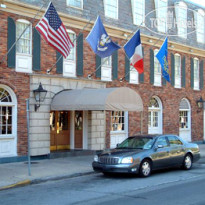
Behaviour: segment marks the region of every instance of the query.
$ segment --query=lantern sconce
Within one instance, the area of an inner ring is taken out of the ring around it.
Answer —
[[[42,84],[40,83],[38,88],[34,90],[33,90],[35,101],[36,99],[37,104],[35,104],[35,105],[34,109],[35,107],[35,112],[37,111],[40,106],[40,102],[43,102],[45,99],[47,92],[47,90],[43,89]]]
[[[203,108],[204,104],[205,101],[204,101],[202,97],[201,96],[199,100],[197,100],[197,104],[198,108],[201,108],[199,109]]]

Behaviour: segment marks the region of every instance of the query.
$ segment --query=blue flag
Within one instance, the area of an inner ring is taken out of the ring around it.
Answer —
[[[110,56],[116,50],[120,48],[120,46],[114,43],[108,35],[102,23],[100,16],[99,15],[92,29],[86,39],[87,41],[90,45],[92,49],[96,54],[102,58],[104,58]]]
[[[170,81],[170,79],[168,65],[168,57],[167,59],[168,51],[168,41],[167,36],[164,42],[156,56],[156,57],[159,61],[161,65],[162,71],[162,75],[169,83]]]

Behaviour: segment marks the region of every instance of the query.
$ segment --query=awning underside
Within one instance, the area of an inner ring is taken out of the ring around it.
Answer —
[[[56,94],[53,99],[51,105],[51,110],[96,110],[125,111],[142,111],[143,109],[143,105],[142,100],[138,93],[131,89],[126,87],[121,87],[119,88],[114,88],[92,89],[82,89],[68,90],[64,90]]]

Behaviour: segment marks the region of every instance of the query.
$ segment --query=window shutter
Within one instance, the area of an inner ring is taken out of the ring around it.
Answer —
[[[35,27],[33,30],[33,60],[32,58],[33,67],[32,65],[33,70],[38,71],[42,70],[41,69],[41,65],[40,67],[41,61],[41,38],[37,30],[36,29]]]
[[[80,33],[77,39],[77,75],[79,76],[83,76],[83,33]]]
[[[175,58],[174,54],[171,53],[171,85],[174,86],[175,86]]]
[[[153,84],[154,84],[154,52],[151,48],[150,50],[150,83]]]
[[[129,82],[130,78],[130,60],[125,53],[125,80]]]
[[[142,83],[144,82],[144,71],[143,73],[139,74],[139,82]],[[143,63],[144,66],[144,64],[144,47],[142,47]],[[145,68],[146,67],[144,67],[144,68]]]
[[[191,88],[194,88],[194,65],[193,58],[191,58]]]
[[[186,59],[187,58],[183,57],[182,60],[181,64],[182,62],[182,87],[185,87],[186,83],[186,70],[185,65]]]
[[[63,73],[63,57],[57,50],[56,53],[56,62],[57,60],[56,67],[56,73],[61,74]]]
[[[7,63],[9,68],[15,68],[16,60],[16,46],[14,46],[12,45],[15,43],[16,39],[16,27],[15,22],[12,18],[8,17],[8,32],[7,36],[8,34],[7,45],[7,51],[9,51],[9,49],[13,46],[13,47],[9,53],[8,52],[7,59]]]
[[[203,89],[204,85],[204,80],[203,77],[204,79],[203,73],[204,63],[203,59],[200,63],[200,89]]]
[[[112,58],[112,76],[113,80],[114,80],[118,78],[118,50],[117,50],[113,53]]]
[[[96,56],[96,77],[102,78],[101,77],[101,59],[97,54]]]

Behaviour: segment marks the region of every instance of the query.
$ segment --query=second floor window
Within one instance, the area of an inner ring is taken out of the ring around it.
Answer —
[[[118,0],[104,0],[104,4],[105,14],[106,17],[109,17],[114,19],[118,19]]]
[[[32,43],[31,38],[32,40],[31,31],[31,25],[28,21],[24,20],[18,20],[16,24],[16,39],[18,39],[20,37],[19,41],[16,44],[16,52],[22,54],[31,54],[31,47]],[[22,36],[21,37],[22,32],[23,34]],[[24,34],[23,32],[25,30]]]
[[[134,24],[138,25],[142,25],[140,24],[144,25],[143,21],[144,23],[145,13],[145,0],[132,0],[132,6],[133,16],[133,20]]]
[[[112,56],[108,56],[110,57],[102,58],[101,60],[102,64],[101,69],[101,80],[106,81],[111,81],[112,79]]]
[[[67,0],[67,5],[69,6],[78,8],[83,9],[83,0]]]
[[[155,49],[154,52],[154,57],[155,55],[154,60],[154,85],[159,86],[161,86],[161,66],[157,58],[156,57],[157,54],[159,50],[157,49]]]
[[[174,59],[175,57],[175,87],[180,88],[181,86],[181,56],[179,54],[175,54]]]
[[[199,88],[199,60],[196,58],[194,58],[194,89],[198,90]]]

